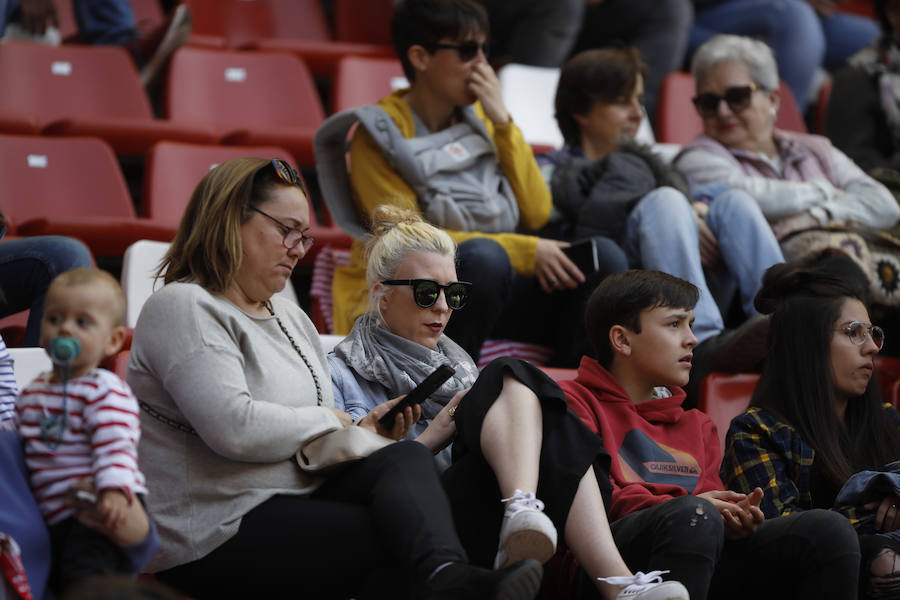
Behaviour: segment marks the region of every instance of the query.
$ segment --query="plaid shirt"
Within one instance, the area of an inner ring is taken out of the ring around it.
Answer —
[[[765,492],[760,507],[767,519],[812,508],[811,481],[815,450],[804,441],[793,427],[777,419],[772,413],[757,407],[752,407],[733,420],[728,432],[725,451],[720,473],[723,482],[727,488],[743,493],[748,493],[758,486]],[[841,506],[834,509],[846,516],[859,533],[871,533],[874,512],[851,506]],[[900,416],[893,408],[886,407],[892,420],[900,426]]]

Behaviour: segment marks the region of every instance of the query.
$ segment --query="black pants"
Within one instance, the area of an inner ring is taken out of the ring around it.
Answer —
[[[477,363],[483,342],[489,336],[494,339],[508,339],[552,347],[549,365],[560,367],[576,368],[582,355],[592,354],[584,325],[584,308],[588,298],[598,284],[609,274],[627,270],[628,264],[624,251],[612,240],[598,236],[596,240],[600,270],[586,276],[586,281],[573,290],[557,290],[547,294],[540,287],[537,278],[516,274],[513,270],[507,253],[497,242],[484,238],[477,238],[460,244],[457,254],[459,280],[473,282],[472,291],[467,306],[455,312],[446,329],[446,334],[469,353]]]
[[[238,533],[204,558],[157,574],[160,580],[197,599],[246,598],[408,598],[410,586],[425,579],[437,566],[450,561],[467,561],[467,557],[455,533],[447,500],[442,490],[432,456],[423,445],[413,442],[398,442],[376,452],[363,461],[329,478],[311,497],[275,496],[244,515]]]
[[[74,584],[93,576],[113,574],[131,574],[130,562],[122,550],[104,535],[82,524],[74,516],[48,527],[51,545],[51,566],[49,586],[59,598]]]
[[[543,439],[541,449],[537,495],[545,504],[545,511],[562,537],[569,511],[580,481],[589,467],[593,466],[606,503],[610,495],[609,470],[610,459],[603,447],[601,438],[591,432],[567,406],[564,394],[555,382],[540,370],[526,362],[502,357],[492,362],[482,371],[473,387],[460,403],[455,415],[457,434],[452,447],[453,464],[443,475],[444,485],[451,503],[458,532],[472,563],[491,568],[497,549],[504,510],[496,477],[480,450],[481,429],[485,416],[502,389],[504,374],[510,373],[535,393],[540,400],[543,423]]]
[[[682,496],[656,506],[637,511],[612,523],[611,528],[618,548],[631,571],[671,570],[665,578],[683,582],[693,600],[711,598],[732,599],[768,598],[834,600],[852,600],[857,597],[857,581],[860,556],[857,536],[848,520],[840,514],[824,510],[812,510],[767,520],[751,535],[741,540],[727,541],[724,537],[724,522],[715,507],[705,499],[694,496]]]

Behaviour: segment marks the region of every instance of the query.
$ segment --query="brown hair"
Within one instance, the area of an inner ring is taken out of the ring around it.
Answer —
[[[157,275],[163,277],[165,283],[191,281],[212,292],[222,292],[230,285],[242,262],[241,226],[251,217],[251,208],[264,202],[271,187],[275,185],[288,185],[280,178],[269,160],[258,158],[235,158],[227,161],[210,170],[201,180],[195,189],[186,208],[174,240],[160,264]],[[297,184],[308,199],[302,180]]]
[[[555,100],[555,118],[567,144],[580,145],[581,138],[580,129],[573,115],[587,115],[596,103],[610,104],[627,100],[635,88],[638,75],[646,77],[647,68],[636,48],[615,48],[586,50],[571,58],[561,69]]]

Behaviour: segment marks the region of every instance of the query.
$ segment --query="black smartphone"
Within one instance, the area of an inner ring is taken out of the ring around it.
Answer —
[[[586,276],[591,274],[599,270],[599,260],[596,247],[592,238],[580,241],[562,249],[562,250],[582,272]]]
[[[450,377],[455,373],[455,369],[447,365],[441,365],[412,390],[401,400],[398,402],[384,415],[378,421],[380,425],[387,429],[391,429],[394,424],[395,416],[402,411],[405,407],[422,403],[433,393]]]

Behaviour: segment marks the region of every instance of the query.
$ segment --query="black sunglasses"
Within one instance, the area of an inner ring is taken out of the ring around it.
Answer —
[[[692,100],[699,115],[704,118],[711,118],[717,115],[720,102],[724,100],[733,113],[738,113],[748,108],[751,102],[753,92],[760,89],[757,84],[752,83],[748,85],[730,87],[725,90],[724,95],[719,95],[709,92],[697,95]]]
[[[458,44],[442,43],[439,42],[432,44],[432,51],[439,49],[443,49],[456,50],[461,61],[468,62],[474,59],[480,50],[486,58],[488,55],[488,42],[477,42],[473,40],[467,40]]]
[[[428,308],[434,305],[439,297],[441,290],[444,290],[445,297],[447,304],[450,309],[456,310],[464,307],[467,301],[471,283],[458,281],[443,285],[433,280],[425,279],[408,279],[406,280],[382,280],[382,284],[394,286],[403,286],[408,285],[412,287],[414,301],[419,307]]]

